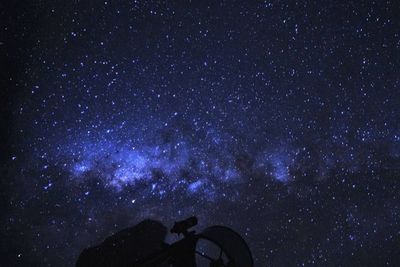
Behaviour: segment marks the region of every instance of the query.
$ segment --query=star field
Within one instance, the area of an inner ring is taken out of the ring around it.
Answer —
[[[134,1],[20,1],[3,7],[0,46],[3,67],[1,121],[2,132],[1,227],[1,266],[72,266],[83,248],[99,243],[107,236],[146,218],[158,219],[169,227],[176,221],[194,215],[200,219],[198,229],[215,224],[227,225],[240,233],[249,244],[256,266],[397,266],[400,262],[400,36],[399,5],[394,1]]]

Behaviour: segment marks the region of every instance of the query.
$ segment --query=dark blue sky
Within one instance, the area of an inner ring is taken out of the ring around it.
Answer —
[[[400,7],[395,1],[119,1],[38,1],[34,3],[19,1],[3,7],[0,46],[3,67],[1,121],[3,145],[1,239],[0,255],[5,266],[70,266],[84,247],[98,243],[108,235],[147,218],[159,219],[169,226],[172,222],[193,215],[199,216],[200,228],[213,224],[224,224],[236,230],[248,241],[257,266],[348,265],[399,265],[400,220],[399,181],[400,168]]]

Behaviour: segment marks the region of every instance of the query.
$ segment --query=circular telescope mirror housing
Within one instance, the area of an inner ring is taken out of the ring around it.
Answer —
[[[242,267],[253,267],[253,259],[249,248],[241,236],[230,228],[223,226],[212,226],[205,229],[197,235],[196,250],[196,266],[199,267],[229,266]]]

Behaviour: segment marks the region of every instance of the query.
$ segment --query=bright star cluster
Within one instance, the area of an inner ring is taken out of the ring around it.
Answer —
[[[195,215],[199,218],[198,230],[210,225],[221,224],[236,229],[248,243],[257,266],[397,266],[400,262],[400,25],[398,4],[394,1],[372,2],[346,1],[144,1],[20,1],[5,6],[0,41],[2,55],[1,130],[2,149],[1,210],[1,266],[72,266],[83,248],[99,243],[107,236],[147,218],[158,219],[170,227],[174,221]]]

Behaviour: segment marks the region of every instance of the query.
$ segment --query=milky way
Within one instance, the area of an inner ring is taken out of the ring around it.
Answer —
[[[249,244],[257,266],[291,266],[316,265],[367,266],[398,265],[400,261],[400,34],[399,5],[394,1],[363,3],[356,1],[258,1],[190,1],[186,2],[142,1],[38,1],[34,3],[19,1],[0,11],[5,20],[1,27],[2,74],[2,139],[1,242],[0,251],[2,266],[72,266],[83,248],[99,243],[107,236],[146,218],[158,219],[170,227],[174,221],[195,215],[199,218],[199,230],[209,225],[220,224],[231,227],[241,234]]]

